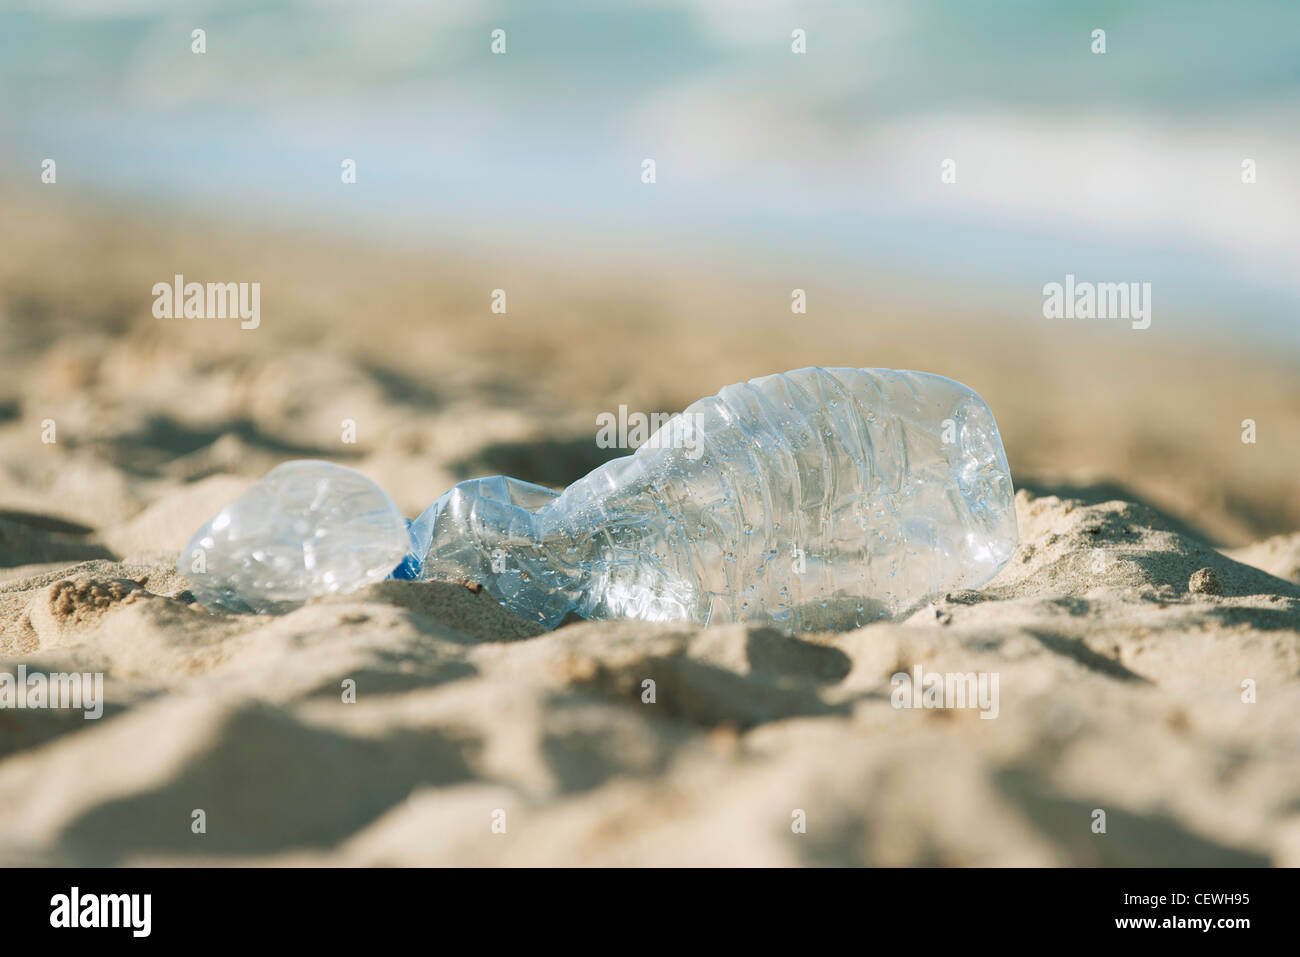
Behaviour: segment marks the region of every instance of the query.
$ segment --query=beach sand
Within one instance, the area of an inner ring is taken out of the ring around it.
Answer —
[[[684,261],[663,272],[459,251],[436,255],[176,220],[131,220],[110,207],[41,208],[9,195],[0,251],[0,654],[7,670],[105,673],[103,718],[65,710],[0,710],[0,864],[236,863],[354,865],[463,864],[1300,865],[1300,401],[1295,360],[1181,334],[1172,318],[1143,332],[1034,321],[979,316],[978,305],[923,309],[926,291],[840,280],[811,292],[808,316],[790,315],[790,280],[740,266]],[[412,516],[458,480],[497,472],[562,488],[612,454],[594,446],[595,414],[619,408],[672,412],[730,382],[813,364],[926,369],[961,380],[984,395],[999,420],[1019,491],[1020,551],[983,590],[950,595],[906,619],[842,633],[784,635],[770,629],[585,622],[543,633],[462,584],[387,582],[274,617],[220,615],[196,605],[171,566],[192,531],[277,462],[324,457],[364,471]],[[262,282],[262,324],[153,318],[151,286],[172,277]],[[997,675],[998,710],[894,708],[891,675],[924,671]],[[508,289],[507,315],[489,312],[492,289]],[[1257,423],[1257,442],[1241,442],[1245,419]]]

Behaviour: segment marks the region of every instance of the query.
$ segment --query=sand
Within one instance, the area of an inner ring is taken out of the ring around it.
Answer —
[[[997,328],[922,315],[904,293],[866,308],[846,291],[798,327],[753,277],[676,270],[672,282],[532,264],[511,269],[511,316],[492,317],[485,292],[504,282],[480,259],[381,253],[213,228],[197,234],[164,221],[127,224],[114,211],[50,213],[10,196],[0,258],[3,323],[0,410],[0,670],[105,673],[102,719],[67,710],[0,710],[0,864],[647,865],[691,864],[1056,865],[1300,865],[1300,512],[1295,364],[1175,337],[1095,336],[1032,324]],[[389,582],[311,603],[279,617],[216,614],[196,604],[171,564],[191,531],[278,461],[326,456],[374,477],[412,515],[458,479],[497,471],[561,487],[604,459],[593,443],[595,413],[618,408],[673,411],[733,380],[812,363],[922,368],[960,378],[985,395],[1000,420],[1017,482],[1021,545],[1011,564],[983,590],[951,594],[905,619],[840,633],[785,635],[767,628],[576,622],[545,634],[462,584]],[[152,318],[148,293],[160,264],[264,282],[260,329]],[[975,709],[894,708],[892,675],[922,671],[998,676],[997,717]],[[1257,445],[1240,442],[1243,418],[1261,423]],[[356,423],[357,443],[342,442],[344,420]]]

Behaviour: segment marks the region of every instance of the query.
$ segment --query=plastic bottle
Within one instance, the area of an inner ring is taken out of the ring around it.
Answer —
[[[587,618],[617,618],[704,623],[751,621],[799,630],[847,627],[899,614],[944,591],[983,585],[1009,560],[1017,544],[1014,492],[998,430],[986,403],[968,387],[940,376],[913,371],[808,368],[734,385],[689,406],[632,455],[608,462],[560,493],[500,476],[461,483],[435,502],[412,526],[413,556],[425,556],[404,570],[413,577],[466,579],[480,582],[508,608],[552,626],[571,611]]]

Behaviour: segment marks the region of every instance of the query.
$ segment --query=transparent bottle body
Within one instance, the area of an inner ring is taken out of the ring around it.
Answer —
[[[901,614],[942,592],[985,584],[1009,560],[1017,544],[1013,486],[998,430],[986,403],[969,388],[942,376],[910,371],[808,368],[733,385],[692,404],[634,453],[607,463],[559,493],[502,476],[460,483],[411,524],[412,551],[400,575],[477,581],[516,613],[554,626],[570,612],[589,618],[629,618],[711,624],[744,620],[798,630],[848,627]]]

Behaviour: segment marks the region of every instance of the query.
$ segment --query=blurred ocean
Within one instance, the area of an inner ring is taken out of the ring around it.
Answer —
[[[1044,284],[1073,273],[1082,280],[1153,283],[1155,319],[1267,342],[1300,342],[1300,3],[1290,0],[1067,2],[680,0],[401,2],[37,0],[0,3],[0,167],[6,180],[36,182],[44,157],[57,159],[59,187],[240,217],[488,245],[533,242],[575,251],[688,248],[723,261],[754,256],[910,277],[957,295],[967,288],[987,290],[1012,318],[1037,316]],[[341,187],[340,161],[357,160],[358,183]],[[494,28],[506,30],[506,55],[488,50]],[[207,53],[190,53],[194,28],[206,29]],[[795,27],[807,31],[807,54],[790,52]],[[1106,55],[1090,52],[1094,28],[1106,29]],[[656,160],[656,185],[641,184],[641,162]],[[940,183],[943,160],[956,160],[957,183]],[[1258,183],[1242,185],[1241,163],[1257,163]]]

